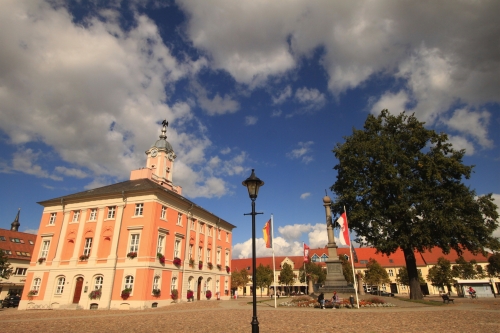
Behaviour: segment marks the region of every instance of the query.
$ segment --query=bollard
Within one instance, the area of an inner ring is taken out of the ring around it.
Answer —
[[[349,300],[352,307],[354,304],[354,298],[352,294],[349,298]]]

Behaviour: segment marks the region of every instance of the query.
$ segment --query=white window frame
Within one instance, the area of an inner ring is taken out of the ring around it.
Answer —
[[[116,214],[116,206],[108,206],[108,210],[107,219],[114,219]]]
[[[25,276],[27,271],[27,268],[20,267],[16,267],[16,269],[14,275],[21,276]]]
[[[182,216],[183,214],[179,212],[178,215],[177,221],[176,224],[181,226],[182,224]]]
[[[162,206],[161,210],[160,219],[166,220],[167,214],[167,208],[166,206]]]
[[[198,260],[201,261],[202,261],[202,257],[203,249],[202,247],[199,247],[198,252]]]
[[[224,289],[225,291],[228,290],[228,282],[229,281],[225,280],[224,285]]]
[[[124,281],[124,289],[130,289],[132,290],[131,294],[133,291],[134,281],[134,277],[131,275],[126,275]]]
[[[93,238],[85,238],[85,244],[84,246],[83,255],[90,256],[93,240]]]
[[[56,285],[56,290],[55,294],[57,295],[61,295],[64,292],[65,278],[63,275],[62,277],[58,277]]]
[[[226,254],[225,257],[225,265],[228,266],[229,266],[229,259],[228,261],[229,257],[229,252],[227,251],[224,253]]]
[[[89,221],[96,221],[97,219],[97,208],[94,208],[90,210]]]
[[[154,275],[152,286],[152,291],[156,289],[161,289],[159,288],[160,284],[160,276],[156,275],[155,277]]]
[[[80,210],[75,210],[74,212],[73,210],[73,215],[72,222],[79,222],[80,214]]]
[[[208,226],[207,227],[207,232],[208,236],[211,236],[212,231],[212,227]]]
[[[164,249],[164,245],[165,239],[166,239],[165,234],[160,233],[158,236],[157,245],[157,253],[159,253],[163,254]]]
[[[392,269],[389,269],[388,271],[388,275],[391,277],[395,276],[394,275],[394,273]]]
[[[189,251],[188,254],[189,259],[194,259],[193,256],[193,246],[194,245],[190,244],[188,250]]]
[[[180,258],[180,251],[181,245],[181,241],[180,239],[176,239],[174,243],[174,258]]]
[[[221,237],[221,231],[222,230],[218,229],[218,238],[220,241]]]
[[[216,286],[215,291],[216,293],[220,292],[220,284],[219,280],[216,280]]]
[[[33,279],[33,281],[32,285],[31,290],[37,291],[38,292],[40,288],[41,284],[41,278],[36,277],[38,278]]]
[[[204,225],[203,223],[199,223],[199,233],[202,234],[204,233]]]
[[[219,250],[217,250],[217,255],[216,262],[217,264],[221,264],[221,251]]]
[[[194,230],[195,230],[195,220],[193,220],[195,219],[191,220],[191,229]]]
[[[53,225],[55,224],[55,220],[56,220],[57,213],[51,213],[49,221],[49,225]]]
[[[135,205],[135,209],[134,216],[139,217],[139,216],[143,216],[144,204],[145,203],[138,203]]]
[[[207,248],[207,252],[206,250],[207,256],[207,263],[211,262],[211,249]]]
[[[50,240],[43,240],[41,249],[40,254],[40,258],[47,258],[50,245]]]
[[[229,242],[229,234],[230,233],[226,232],[226,242]]]
[[[97,290],[102,289],[103,284],[103,280],[104,280],[103,276],[97,276],[96,278],[95,276],[94,283],[94,290]]]
[[[171,285],[170,287],[171,291],[178,288],[176,288],[177,282],[177,277],[173,276],[175,277],[172,277],[171,281]]]
[[[129,254],[130,252],[134,252],[138,253],[140,237],[140,234],[138,233],[132,233],[130,234],[129,249]]]

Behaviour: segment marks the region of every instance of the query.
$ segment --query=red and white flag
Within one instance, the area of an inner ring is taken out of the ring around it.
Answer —
[[[309,262],[309,246],[304,243],[304,262]]]
[[[342,245],[346,245],[348,246],[350,245],[350,241],[348,225],[346,214],[345,211],[336,222],[340,225],[339,241]]]

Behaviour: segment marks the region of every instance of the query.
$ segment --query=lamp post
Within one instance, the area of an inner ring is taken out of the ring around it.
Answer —
[[[253,299],[253,315],[251,324],[252,326],[252,333],[259,333],[259,324],[257,318],[257,311],[256,307],[257,303],[256,296],[256,265],[255,226],[255,215],[264,213],[255,213],[255,201],[258,195],[259,188],[264,185],[264,182],[255,176],[254,169],[252,169],[252,172],[249,178],[242,182],[243,186],[247,187],[250,198],[252,202],[252,212],[244,215],[252,215],[252,277]]]

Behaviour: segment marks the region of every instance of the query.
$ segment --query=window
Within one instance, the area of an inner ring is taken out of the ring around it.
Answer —
[[[227,279],[224,283],[224,287],[225,291],[228,290],[228,283]]]
[[[314,262],[318,262],[319,260],[319,256],[316,254],[315,254],[311,257],[311,261]]]
[[[143,203],[140,203],[135,205],[135,211],[134,216],[141,216],[143,215],[143,211],[144,205]]]
[[[166,235],[160,235],[158,236],[157,247],[157,253],[159,253],[163,254],[163,247],[165,236]]]
[[[368,260],[360,260],[360,264],[366,264],[364,265],[368,264]]]
[[[72,222],[78,222],[79,220],[80,215],[80,211],[79,210],[75,210],[74,212],[73,210],[73,217]]]
[[[216,263],[219,264],[221,263],[221,251],[219,250],[218,249],[217,254]]]
[[[220,241],[221,237],[221,231],[222,230],[218,229],[218,238]]]
[[[92,242],[92,238],[86,238],[85,241],[84,249],[83,251],[83,255],[89,256],[91,252]]]
[[[182,213],[178,213],[177,225],[182,225]]]
[[[139,238],[139,234],[132,234],[131,236],[130,243],[129,252],[138,252]]]
[[[226,242],[229,242],[229,233],[226,232]]]
[[[181,241],[177,239],[176,238],[174,245],[174,257],[180,258],[180,247]]]
[[[4,236],[0,236],[0,241],[6,241],[6,238]]]
[[[207,262],[211,262],[211,249],[207,249]]]
[[[216,291],[215,289],[216,293],[220,292],[219,280],[216,280]]]
[[[34,245],[34,242],[30,240],[29,239],[29,244],[32,245]]]
[[[166,219],[167,208],[166,206],[162,206],[160,218],[162,219]]]
[[[1,249],[0,250],[4,252],[3,253],[7,255],[11,255],[12,254],[11,250],[7,250]]]
[[[134,277],[129,275],[125,277],[125,289],[129,289],[131,290],[133,289]]]
[[[191,229],[194,230],[195,230],[195,220],[193,220],[195,219],[191,220]]]
[[[30,255],[30,253],[22,251],[16,251],[16,253],[18,256],[22,256],[29,257]]]
[[[389,269],[388,271],[388,275],[391,277],[395,276],[394,275],[394,273],[392,269]]]
[[[97,276],[95,279],[94,286],[94,290],[97,290],[102,289],[103,283],[103,276]]]
[[[229,264],[229,252],[226,251],[225,256],[225,265],[228,266]]]
[[[40,255],[41,258],[47,258],[48,254],[48,253],[50,242],[49,240],[44,240],[42,244]]]
[[[193,256],[193,246],[191,243],[189,246],[188,252],[189,250],[188,255],[189,259],[194,259]]]
[[[15,275],[24,275],[22,276],[26,275],[27,268],[16,268],[15,273]]]
[[[171,282],[171,290],[176,289],[177,279],[177,277],[172,277]]]
[[[198,258],[199,261],[202,261],[202,247],[199,247]]]
[[[93,208],[95,209],[91,209],[89,220],[90,221],[96,221],[97,215],[97,209]]]
[[[212,236],[211,235],[212,228],[210,227],[208,227],[208,236]]]
[[[57,281],[56,289],[56,293],[57,295],[61,295],[63,293],[64,289],[65,281],[65,277],[59,277]]]
[[[109,206],[108,208],[108,212],[107,219],[113,219],[115,218],[116,210],[116,206]]]
[[[56,217],[56,213],[51,213],[49,221],[49,225],[51,225],[55,224]]]
[[[31,290],[37,291],[38,293],[41,283],[41,279],[39,278],[35,278],[32,285]]]
[[[329,257],[325,254],[323,254],[320,259],[321,262],[326,262],[328,258]]]
[[[204,226],[201,222],[199,225],[199,233],[203,233],[204,231]]]
[[[153,280],[153,288],[151,289],[155,290],[160,289],[159,286],[159,282],[160,278],[159,276],[155,276]]]
[[[18,238],[10,238],[11,242],[17,243],[21,243],[20,239]]]

